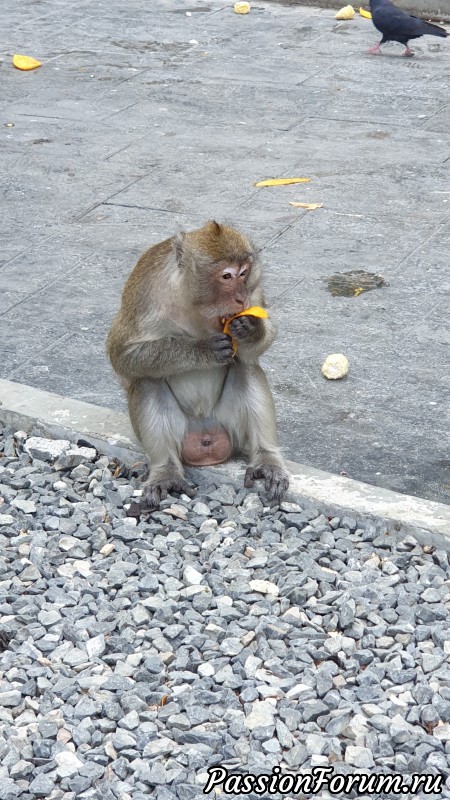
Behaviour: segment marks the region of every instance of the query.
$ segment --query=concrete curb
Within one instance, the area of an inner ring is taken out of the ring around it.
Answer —
[[[369,521],[382,522],[386,527],[386,535],[396,539],[406,534],[413,534],[419,542],[434,545],[438,548],[450,551],[450,506],[382,489],[293,462],[287,462],[292,475],[291,494],[293,499],[299,499],[327,514],[350,515],[360,522]],[[95,446],[101,454],[119,458],[128,463],[135,461],[137,455],[142,456],[142,450],[134,437],[126,414],[82,402],[2,379],[0,383],[0,421],[13,425],[16,429],[33,430],[58,438],[64,438],[74,441],[84,437]],[[237,461],[215,469],[225,480],[230,477],[234,480],[243,474],[244,466]]]
[[[414,15],[437,22],[450,22],[450,0],[392,0],[396,5]],[[265,0],[265,2],[281,5],[293,6],[297,5],[302,6],[311,6],[328,9],[338,9],[348,4],[343,0]],[[369,0],[362,0],[353,4],[354,8],[358,12],[360,5],[369,10]]]

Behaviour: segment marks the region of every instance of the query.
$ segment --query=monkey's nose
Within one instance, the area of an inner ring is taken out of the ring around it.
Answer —
[[[203,437],[201,441],[201,445],[205,447],[207,447],[211,446],[212,442],[212,439],[208,437]]]

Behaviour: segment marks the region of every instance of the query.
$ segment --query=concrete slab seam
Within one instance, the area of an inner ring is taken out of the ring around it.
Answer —
[[[291,495],[323,513],[340,516],[346,514],[356,518],[357,522],[383,522],[386,527],[386,535],[395,540],[409,533],[419,541],[450,551],[450,506],[373,486],[341,476],[289,461],[288,466],[291,473]],[[130,463],[139,454],[142,458],[142,449],[134,437],[126,414],[65,397],[0,378],[0,422],[28,431],[32,429],[54,438],[64,438],[74,441],[82,437],[88,439],[101,454]],[[235,479],[243,472],[243,464],[234,461],[217,468],[218,474]]]

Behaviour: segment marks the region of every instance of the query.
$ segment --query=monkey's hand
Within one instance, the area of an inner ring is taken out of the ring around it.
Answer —
[[[231,320],[229,324],[229,328],[231,335],[239,341],[261,338],[264,332],[264,320],[260,318],[250,315],[242,315]]]
[[[235,355],[231,337],[226,334],[220,333],[213,336],[210,341],[210,347],[216,363],[221,364],[232,364]]]
[[[277,465],[266,465],[256,466],[258,467],[249,466],[246,471],[245,475],[244,484],[245,488],[252,488],[255,480],[262,479],[270,500],[280,501],[283,497],[289,486],[289,478],[288,474],[284,468]]]

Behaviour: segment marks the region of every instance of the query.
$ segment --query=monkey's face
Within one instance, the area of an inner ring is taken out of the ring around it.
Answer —
[[[247,283],[250,277],[251,267],[250,263],[236,264],[225,262],[220,262],[213,267],[208,280],[207,290],[201,299],[200,304],[203,312],[209,319],[218,318],[229,318],[249,307],[249,293]]]

